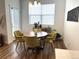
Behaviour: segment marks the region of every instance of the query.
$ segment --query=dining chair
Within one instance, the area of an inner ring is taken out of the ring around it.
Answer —
[[[27,50],[26,53],[30,50],[32,50],[32,52],[37,51],[40,46],[40,42],[39,38],[35,37],[29,37],[25,36],[23,39],[25,40],[27,46]]]
[[[33,28],[33,31],[36,32],[41,32],[43,30],[40,28]]]
[[[43,30],[40,28],[38,28],[38,32],[41,32]]]
[[[18,30],[14,32],[15,39],[17,43],[16,47],[16,51],[19,44],[22,45],[22,43],[25,48],[23,37],[24,36],[22,32]]]
[[[55,31],[53,31],[50,33],[49,34],[46,38],[46,44],[50,44],[52,48],[53,51],[54,47],[54,42],[56,38],[56,33],[58,32]]]
[[[38,32],[38,29],[37,28],[33,28],[33,32]]]

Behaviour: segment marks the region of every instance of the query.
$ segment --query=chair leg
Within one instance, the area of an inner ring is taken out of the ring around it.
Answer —
[[[23,42],[20,42],[20,47],[22,51],[24,44],[23,46]]]
[[[29,50],[29,48],[27,48],[26,52],[26,56]]]
[[[51,43],[52,52],[54,49],[54,45],[55,44]]]
[[[19,42],[17,42],[16,47],[16,51],[19,44]]]
[[[24,50],[26,55],[27,50],[26,52],[26,49],[25,42],[23,42]]]
[[[19,52],[17,50],[18,46],[20,43],[21,42],[17,42],[16,47],[15,49],[18,54]]]

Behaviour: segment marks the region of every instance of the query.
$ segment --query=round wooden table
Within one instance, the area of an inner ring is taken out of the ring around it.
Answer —
[[[43,31],[35,33],[36,32],[31,31],[26,34],[25,35],[25,36],[32,37],[36,36],[39,37],[44,37],[48,35],[48,33]]]

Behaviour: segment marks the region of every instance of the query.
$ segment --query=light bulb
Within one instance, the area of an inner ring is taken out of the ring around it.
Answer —
[[[34,5],[37,6],[37,1],[34,1]]]
[[[38,2],[38,6],[41,6],[41,4],[42,3]]]
[[[29,3],[29,7],[32,7],[32,3],[30,1]]]

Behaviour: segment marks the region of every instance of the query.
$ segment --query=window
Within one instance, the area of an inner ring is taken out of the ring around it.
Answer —
[[[31,24],[38,23],[39,21],[40,24],[49,25],[54,25],[54,21],[55,9],[55,4],[51,4],[39,5],[30,5],[29,3],[29,23]]]

